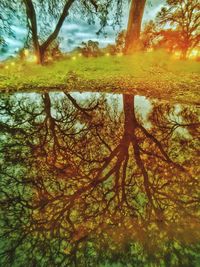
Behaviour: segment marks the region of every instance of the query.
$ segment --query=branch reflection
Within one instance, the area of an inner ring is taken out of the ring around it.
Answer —
[[[45,93],[43,94],[23,94],[1,95],[0,104],[0,121],[1,137],[0,148],[1,158],[0,202],[1,206],[0,219],[0,262],[2,266],[88,266],[111,266],[163,266],[197,266],[200,235],[199,226],[199,194],[198,139],[200,126],[198,108],[192,106],[172,105],[148,99],[150,107],[147,115],[139,106],[136,96],[124,95],[115,99],[111,96],[95,94],[82,96],[63,93]]]

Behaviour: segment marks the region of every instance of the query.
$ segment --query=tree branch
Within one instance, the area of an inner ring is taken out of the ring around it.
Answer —
[[[47,49],[50,44],[56,39],[63,24],[65,19],[68,15],[68,12],[70,8],[75,1],[76,0],[68,0],[68,2],[67,0],[63,9],[63,11],[54,30],[52,33],[42,45],[41,47],[43,51],[44,50]]]

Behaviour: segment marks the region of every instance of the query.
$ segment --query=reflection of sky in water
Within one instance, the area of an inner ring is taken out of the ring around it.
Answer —
[[[119,114],[123,111],[123,103],[121,94],[98,93],[90,92],[72,92],[71,95],[77,100],[79,104],[84,106],[85,102],[90,98],[96,100],[102,96],[104,96],[108,104],[112,110],[113,103],[117,103],[118,110]],[[151,123],[148,119],[149,114],[152,110],[153,106],[150,99],[149,99],[144,96],[135,96],[135,110],[142,120],[143,123],[147,129],[152,127]],[[15,93],[15,99],[27,99],[27,103],[30,101],[36,103],[41,104],[41,94],[33,93]],[[183,106],[179,104],[174,105],[175,108],[173,112],[169,114],[169,120],[180,123],[183,123],[183,118],[180,116]],[[56,93],[49,93],[53,101],[62,100],[65,95],[61,91]],[[177,127],[176,132],[187,138],[189,137],[189,133],[187,129],[183,127]],[[1,118],[3,121],[7,121],[10,118],[2,115]],[[56,110],[52,109],[52,114],[56,114]],[[158,102],[157,100],[153,100],[154,104]]]
[[[84,102],[91,98],[95,100],[99,100],[97,99],[103,95],[104,96],[105,96],[107,103],[112,107],[113,102],[117,103],[119,113],[121,113],[123,109],[123,105],[122,96],[121,94],[98,93],[88,92],[74,92],[70,94],[80,103],[78,104],[80,104],[84,106]],[[148,116],[149,114],[152,110],[152,105],[151,101],[147,98],[143,96],[136,96],[135,99],[135,109],[136,111],[140,116],[146,128],[151,128],[151,122],[148,121]],[[41,94],[33,93],[16,93],[15,96],[16,99],[20,99],[27,98],[29,102],[30,101],[36,103],[36,102],[41,103]],[[176,121],[180,123],[181,125],[183,119],[180,115],[180,113],[182,109],[182,105],[178,104],[175,104],[175,109],[173,113],[174,114],[169,114],[169,119],[172,121]],[[50,95],[54,101],[60,100],[64,97],[64,93],[60,92],[58,93],[50,93]],[[185,137],[188,136],[188,130],[182,127],[181,127],[176,130],[176,131]],[[8,119],[6,117],[2,117],[3,121]],[[53,114],[57,112],[52,110]],[[156,104],[156,102],[158,101],[154,100]]]
[[[83,92],[85,93],[74,92],[70,94],[81,104],[84,104],[84,101],[86,101],[91,97],[98,100],[99,97],[103,95],[105,96],[108,103],[112,108],[112,102],[117,102],[119,110],[119,112],[122,112],[123,106],[122,99],[122,95],[105,93],[106,94],[99,93]],[[145,97],[143,96],[136,96],[135,101],[135,105],[136,109],[140,114],[147,127],[151,127],[147,120],[148,115],[152,108],[150,101]],[[33,93],[16,93],[15,95],[16,99],[27,98],[29,102],[30,101],[37,102],[41,102],[41,94]],[[64,93],[50,93],[50,96],[51,94],[53,100],[61,99],[64,97]]]

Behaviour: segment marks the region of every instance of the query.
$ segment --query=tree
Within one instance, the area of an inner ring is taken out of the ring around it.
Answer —
[[[188,0],[168,0],[165,8],[164,6],[158,14],[157,19],[161,26],[165,26],[169,25],[175,29],[175,31],[180,33],[177,42],[179,42],[179,48],[182,52],[182,59],[186,59],[189,50],[199,45],[200,39],[200,4],[198,0],[192,0],[194,1]]]
[[[144,25],[144,28],[141,33],[141,45],[144,50],[150,49],[154,47],[157,43],[159,39],[160,35],[160,31],[157,28],[157,26],[154,21],[150,20],[152,21],[150,21]]]
[[[116,49],[117,53],[121,53],[123,52],[125,48],[126,32],[127,31],[123,30],[117,35],[116,42]]]
[[[146,0],[132,0],[130,10],[128,23],[126,37],[125,51],[128,55],[129,54],[133,52],[138,49],[139,49],[140,44],[139,43],[140,34],[143,15],[146,2]]]
[[[126,31],[124,30],[123,30],[119,32],[115,40],[115,44],[108,44],[108,45],[105,49],[105,51],[112,55],[115,55],[119,53],[123,53],[125,48]]]
[[[64,21],[74,1],[75,0],[70,0],[62,1],[61,0],[59,4],[52,0],[46,2],[42,1],[23,0],[21,1],[4,1],[0,3],[0,4],[4,11],[3,14],[7,13],[10,16],[6,19],[2,17],[3,22],[11,25],[11,18],[18,18],[19,21],[26,24],[28,31],[28,39],[31,38],[31,39],[35,54],[36,54],[38,63],[43,64],[44,60],[45,53],[50,45],[57,37]],[[55,28],[52,32],[48,32],[49,26],[49,21],[53,22],[54,19],[57,20]],[[12,30],[9,26],[8,30],[10,31]]]
[[[169,29],[167,30],[160,30],[159,35],[160,38],[159,39],[157,43],[157,47],[159,48],[163,48],[169,52],[173,52],[181,49],[182,43],[181,39],[182,37],[181,32],[180,32],[176,30]]]
[[[76,0],[72,0],[62,1],[63,2],[58,4],[60,5],[61,3],[61,7],[63,3],[63,6],[61,10],[62,10],[59,17],[55,10],[59,9],[58,8],[58,5],[56,2],[52,1],[49,2],[49,7],[50,15],[54,15],[56,17],[58,16],[58,21],[53,31],[41,45],[39,40],[38,33],[38,24],[36,12],[37,12],[33,2],[32,0],[24,0],[23,2],[25,5],[26,9],[26,13],[28,21],[28,27],[31,32],[34,49],[38,60],[38,63],[43,63],[45,53],[49,46],[57,37],[64,22],[66,17],[67,17],[72,6],[75,1]],[[95,4],[95,1],[88,1],[94,4]],[[46,3],[44,3],[43,7],[43,9],[45,4],[46,6]],[[96,4],[95,7],[96,9]]]
[[[181,32],[171,29],[163,29],[159,27],[158,23],[157,23],[153,21],[149,21],[144,27],[144,28],[141,34],[141,44],[143,49],[145,50],[154,48],[157,49],[164,49],[168,51],[169,52],[173,52],[179,50],[181,46]]]
[[[8,17],[2,15],[0,19],[10,30],[9,25],[11,21],[10,18],[16,16],[20,20],[24,20],[23,14],[25,13],[25,21],[27,24],[28,31],[32,41],[33,47],[37,57],[38,63],[42,64],[44,62],[45,54],[52,42],[57,38],[63,24],[70,11],[74,12],[81,8],[82,13],[85,12],[89,22],[95,22],[94,15],[98,16],[100,20],[102,29],[106,26],[107,22],[108,11],[113,1],[109,1],[101,0],[103,1],[89,0],[86,1],[84,0],[79,1],[75,0],[63,0],[58,2],[53,0],[44,1],[34,0],[12,1],[7,1],[0,2],[0,7],[4,10],[3,14],[8,14]],[[117,11],[116,21],[120,15],[120,11],[122,8],[120,4],[121,3],[117,3],[118,13]],[[52,22],[56,23],[52,32],[52,30]]]
[[[99,47],[99,43],[96,41],[89,40],[86,44],[86,42],[82,42],[82,47],[79,47],[79,51],[86,57],[92,57],[92,56],[96,57],[100,55],[101,55],[101,51]]]

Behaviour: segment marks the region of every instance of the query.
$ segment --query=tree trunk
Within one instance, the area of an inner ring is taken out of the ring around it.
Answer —
[[[128,25],[127,30],[125,48],[125,52],[126,54],[130,54],[139,49],[139,40],[141,29],[142,20],[145,6],[146,2],[146,0],[132,0],[130,9]]]
[[[134,104],[134,97],[133,95],[129,95],[123,94],[123,101],[124,119],[124,136],[128,137],[128,139],[132,139],[134,131],[137,125],[136,118],[135,119],[135,114],[134,109],[135,111]]]
[[[66,17],[68,16],[69,10],[74,2],[76,1],[74,0],[70,0],[66,1],[66,2],[61,15],[56,26],[54,30],[49,36],[45,42],[41,45],[41,50],[43,51],[43,55],[45,52],[53,41],[57,38],[61,28],[64,22]]]
[[[128,145],[132,142],[134,151],[135,161],[142,174],[144,181],[144,186],[147,196],[148,199],[151,205],[154,207],[150,186],[148,173],[146,169],[143,161],[141,157],[140,146],[139,148],[138,140],[136,134],[136,130],[139,126],[135,115],[135,106],[134,104],[135,96],[131,95],[123,95],[124,113],[125,117],[124,126],[124,137]]]
[[[44,62],[45,54],[47,50],[51,44],[57,37],[64,22],[64,21],[68,14],[68,12],[70,8],[75,1],[76,0],[67,0],[63,8],[63,9],[62,13],[54,30],[47,39],[42,45],[40,45],[38,36],[37,19],[36,13],[33,2],[32,0],[23,0],[24,3],[26,8],[26,12],[28,20],[28,25],[31,31],[34,50],[35,54],[37,58],[37,63],[39,64],[43,64]]]
[[[32,33],[32,37],[34,50],[36,54],[38,61],[40,57],[40,47],[38,38],[37,21],[35,9],[33,4],[32,0],[24,0],[24,5],[25,3],[27,17],[28,21],[28,25]]]
[[[33,43],[34,53],[36,57],[36,63],[38,64],[42,64],[42,59],[41,55],[40,46],[38,45],[37,47],[34,43],[34,40]]]
[[[186,60],[187,59],[188,49],[189,48],[185,48],[184,50],[183,48],[180,59],[182,60]]]
[[[45,59],[45,55],[46,51],[40,46],[39,53],[37,57],[37,63],[42,65],[43,64],[44,64]]]

